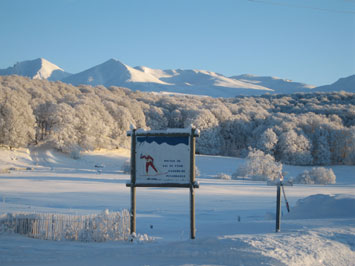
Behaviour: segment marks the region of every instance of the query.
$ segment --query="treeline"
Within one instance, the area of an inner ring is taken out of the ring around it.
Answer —
[[[306,165],[355,164],[355,94],[345,92],[280,95],[266,95],[255,97],[218,98],[187,96],[171,96],[157,93],[135,92],[125,88],[113,87],[106,88],[102,86],[93,87],[86,85],[74,86],[60,82],[51,82],[44,80],[33,80],[18,76],[1,76],[0,81],[0,144],[12,147],[24,147],[29,145],[48,144],[66,153],[104,148],[129,147],[129,138],[125,136],[130,127],[158,129],[186,127],[192,125],[201,130],[201,135],[197,140],[197,153],[238,156],[243,157],[247,155],[249,148],[255,148],[273,156],[277,160],[287,164]]]

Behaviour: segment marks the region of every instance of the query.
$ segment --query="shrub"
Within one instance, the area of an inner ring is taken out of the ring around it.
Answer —
[[[125,161],[121,167],[121,170],[126,174],[130,174],[131,170],[130,159],[129,159]]]
[[[200,172],[197,166],[195,166],[195,176],[196,178],[200,176]]]
[[[227,174],[223,173],[219,173],[217,176],[218,179],[227,180],[231,180],[231,176]]]
[[[310,171],[306,170],[295,178],[294,183],[303,184],[335,184],[336,182],[336,177],[332,169],[327,169],[323,167],[315,167],[310,170]]]
[[[248,155],[246,164],[242,165],[237,170],[233,175],[233,178],[237,178],[241,177],[244,178],[248,178],[259,181],[265,181],[269,180],[272,181],[280,177],[280,174],[282,170],[282,164],[275,161],[274,157],[268,154],[264,154],[262,150],[251,149]]]

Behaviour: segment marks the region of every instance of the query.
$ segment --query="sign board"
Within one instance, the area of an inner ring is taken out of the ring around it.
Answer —
[[[189,136],[171,136],[168,135],[164,136],[136,136],[136,184],[190,184],[190,165],[191,161],[190,154],[190,140]]]
[[[195,204],[194,189],[200,187],[195,180],[195,138],[199,133],[193,128],[188,129],[170,129],[162,131],[152,131],[136,130],[134,129],[127,135],[132,137],[131,142],[131,181],[127,185],[131,190],[131,233],[136,232],[136,187],[182,187],[190,189],[190,219],[191,239],[195,239]]]

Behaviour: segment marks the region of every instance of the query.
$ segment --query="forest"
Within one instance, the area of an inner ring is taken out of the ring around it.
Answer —
[[[35,80],[15,75],[0,77],[0,145],[8,148],[26,147],[33,145],[47,145],[74,156],[85,150],[92,150],[104,148],[113,149],[121,147],[130,147],[130,140],[126,133],[131,127],[149,129],[180,128],[194,126],[200,130],[200,136],[197,140],[196,153],[245,157],[251,149],[256,149],[272,156],[282,163],[296,165],[306,165],[355,164],[355,94],[346,92],[312,93],[299,93],[284,95],[240,96],[233,98],[217,98],[182,95],[172,95],[135,91],[126,88],[82,85],[76,86],[60,82],[52,82],[45,80]]]

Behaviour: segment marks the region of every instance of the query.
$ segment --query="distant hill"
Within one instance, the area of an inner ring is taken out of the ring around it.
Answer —
[[[355,75],[351,75],[351,76],[343,78],[341,78],[337,81],[329,85],[326,85],[314,88],[313,91],[323,91],[327,92],[336,91],[344,91],[351,92],[355,93]]]
[[[43,58],[37,58],[39,59],[25,61],[17,63],[13,66],[6,69],[0,69],[0,75],[17,75],[29,77],[33,79],[47,79],[52,81],[59,80],[63,79],[71,74],[64,71],[64,70],[52,63]]]
[[[245,74],[243,75],[234,76],[230,77],[230,78],[250,83],[265,87],[272,88],[275,92],[279,93],[286,94],[297,92],[308,92],[315,87],[315,86],[293,81],[287,79],[283,79],[275,77],[263,76],[256,76],[249,74]]]
[[[178,69],[168,70],[154,69],[143,66],[131,67],[115,59],[111,59],[105,62],[78,73],[74,74],[67,73],[59,67],[43,58],[17,63],[12,67],[5,69],[0,69],[0,75],[13,75],[13,74],[25,76],[35,79],[47,79],[53,81],[58,80],[75,85],[86,84],[94,86],[101,85],[108,87],[115,86],[125,87],[135,90],[158,92],[162,92],[170,94],[184,94],[203,95],[215,97],[234,97],[240,95],[261,95],[266,93],[275,94],[287,94],[299,92],[330,91],[345,90],[345,91],[354,92],[355,75],[341,79],[330,85],[316,87],[306,84],[276,77],[262,76],[256,76],[249,74],[239,75],[228,77],[218,73],[204,70],[188,70]]]

